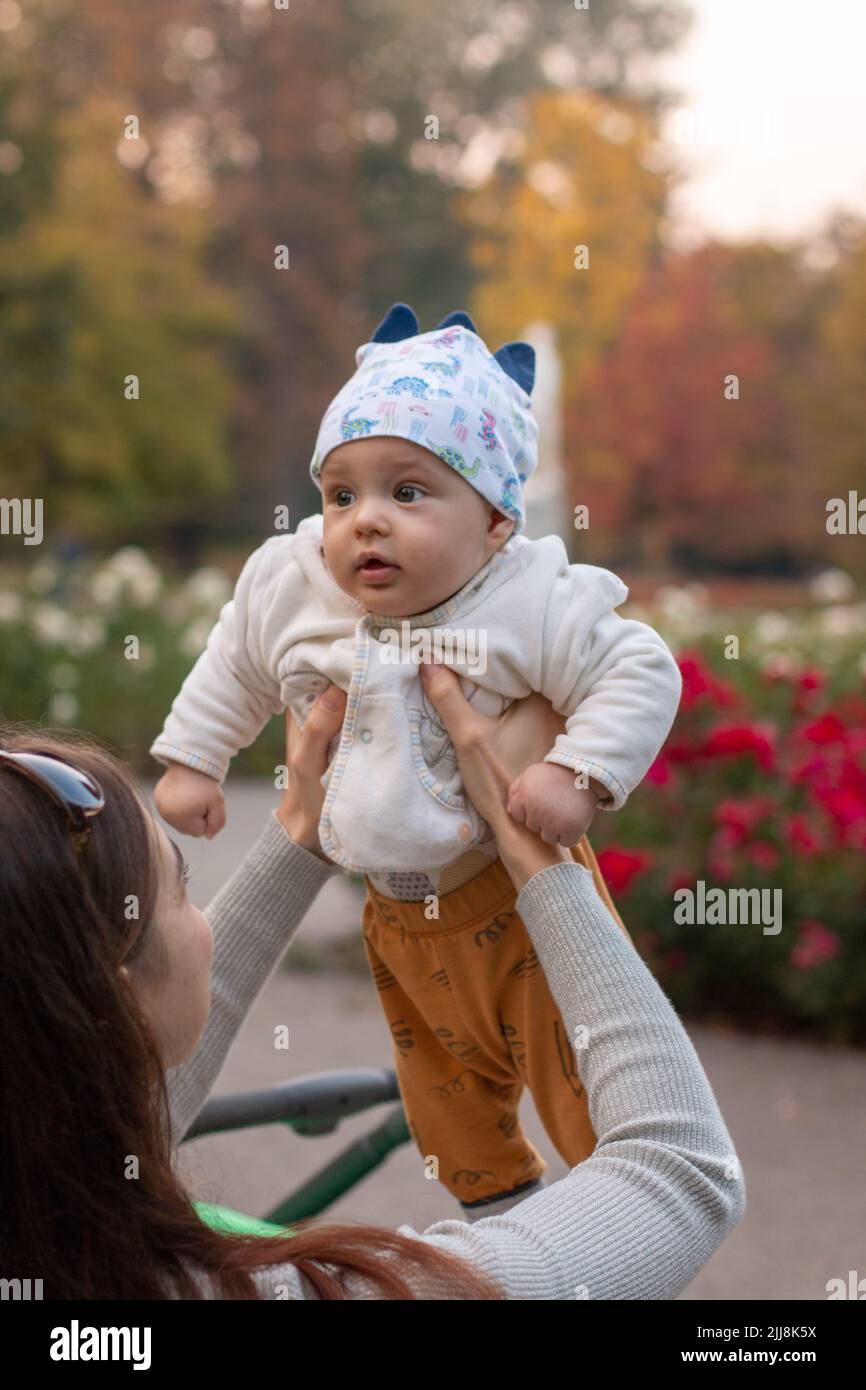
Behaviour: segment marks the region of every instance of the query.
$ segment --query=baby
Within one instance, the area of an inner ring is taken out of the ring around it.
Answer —
[[[492,355],[463,311],[423,335],[410,307],[396,303],[356,356],[357,369],[322,417],[310,472],[323,497],[323,514],[306,517],[292,533],[272,536],[252,554],[150,752],[169,768],[155,790],[157,809],[180,832],[212,836],[225,824],[222,784],[232,757],[287,705],[302,725],[316,693],[332,681],[349,694],[341,735],[332,742],[319,834],[323,850],[336,864],[366,876],[365,941],[394,1038],[404,1104],[418,1147],[447,1165],[442,1179],[470,1214],[509,1204],[539,1182],[545,1165],[516,1123],[515,1079],[528,1081],[547,1130],[568,1162],[576,1163],[595,1143],[560,1017],[539,972],[519,963],[535,956],[513,904],[491,831],[464,793],[454,752],[418,677],[420,655],[442,659],[459,674],[466,697],[483,713],[495,715],[534,690],[548,698],[567,723],[543,761],[525,769],[509,788],[508,812],[549,840],[576,847],[599,806],[615,811],[644,776],[672,725],[680,693],[679,669],[661,638],[648,626],[615,613],[628,591],[609,570],[571,563],[558,536],[531,542],[524,535],[523,485],[537,466],[537,425],[530,407],[535,355],[527,343],[509,343]],[[493,953],[515,965],[482,984],[478,925],[487,920],[485,941],[511,944]],[[434,958],[404,948],[413,934],[439,943]],[[448,1092],[456,1057],[476,1084]],[[429,1096],[462,1097],[447,1122]],[[460,930],[478,949],[461,962],[453,956]],[[442,1001],[462,986],[460,1010],[452,1016]],[[441,952],[447,936],[453,954],[446,970]],[[577,1102],[582,1102],[583,1128],[574,1121]],[[490,1009],[494,1038],[481,1024]],[[517,979],[521,997],[507,1002]],[[472,1023],[469,997],[481,1012]]]

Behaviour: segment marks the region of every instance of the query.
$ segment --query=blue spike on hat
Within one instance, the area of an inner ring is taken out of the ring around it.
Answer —
[[[436,326],[436,331],[453,326],[462,326],[477,334],[478,331],[470,315],[464,311],[463,310],[453,311],[444,318]]]
[[[417,335],[419,331],[419,323],[414,311],[406,303],[398,302],[393,304],[375,331],[370,341],[375,342],[396,342]]]
[[[525,390],[527,395],[531,395],[535,379],[536,357],[534,348],[528,343],[521,341],[513,341],[502,346],[493,354],[503,370]]]

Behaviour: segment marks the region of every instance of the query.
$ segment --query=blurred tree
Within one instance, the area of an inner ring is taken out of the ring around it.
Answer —
[[[784,455],[783,398],[775,389],[779,365],[770,337],[747,329],[726,283],[739,252],[735,249],[710,244],[688,256],[670,256],[652,267],[628,309],[618,340],[581,378],[567,405],[568,469],[576,502],[589,504],[590,526],[580,537],[585,558],[641,561],[657,571],[668,569],[673,559],[740,560],[785,539],[784,525],[774,526],[774,509],[788,483],[791,460]]]
[[[110,0],[20,0],[21,23],[6,30],[7,52],[0,67],[0,96],[24,74],[46,119],[44,159],[36,160],[36,127],[15,184],[21,188],[43,168],[46,195],[54,177],[50,155],[55,135],[94,94],[113,98],[142,121],[141,162],[129,162],[116,192],[140,211],[149,198],[170,217],[206,210],[210,229],[196,251],[201,285],[215,281],[238,293],[245,307],[241,335],[225,337],[223,356],[237,388],[231,406],[238,483],[221,507],[207,507],[209,523],[261,533],[276,502],[288,502],[295,516],[320,504],[306,471],[322,409],[353,367],[353,352],[393,299],[408,298],[428,325],[469,299],[475,270],[465,251],[475,229],[460,218],[451,199],[513,151],[535,90],[584,85],[610,97],[630,91],[649,106],[664,100],[646,60],[680,40],[690,20],[685,5],[657,0],[611,0],[585,11],[535,0],[513,0],[493,8],[476,0],[448,0],[434,9],[415,0],[294,0],[287,10],[247,0],[149,0],[147,5],[121,6]],[[77,291],[73,281],[48,280],[41,291],[26,257],[4,294],[32,299],[30,315],[53,313],[68,322]],[[203,505],[199,492],[167,489],[159,504],[183,526],[196,525]],[[176,421],[162,413],[150,417],[151,440],[175,439]],[[127,255],[134,261],[134,228],[147,220],[131,214],[126,220]],[[275,268],[275,247],[288,247],[289,268]],[[59,350],[59,327],[35,330]],[[161,361],[177,363],[184,346],[177,340]],[[122,509],[138,503],[127,478]],[[83,407],[83,430],[99,415]],[[111,141],[99,156],[113,162]]]
[[[848,499],[849,490],[856,493],[858,502],[866,499],[866,469],[864,465],[864,440],[866,436],[866,222],[842,217],[834,219],[829,233],[838,251],[836,262],[826,274],[811,371],[804,383],[811,469],[821,481],[819,503],[813,512],[813,521],[823,557],[828,563],[848,569],[862,579],[866,576],[866,556],[862,534],[829,534],[826,529],[828,501],[832,498]]]
[[[506,164],[537,117],[536,94],[587,91],[612,99],[630,98],[649,111],[660,110],[673,95],[660,85],[649,60],[680,43],[692,22],[691,10],[677,0],[609,0],[578,11],[572,3],[551,4],[546,0],[510,0],[492,7],[487,0],[445,0],[434,6],[420,0],[350,0],[359,45],[353,71],[357,108],[352,132],[363,143],[364,221],[372,244],[363,287],[368,315],[373,321],[394,298],[410,299],[422,325],[433,326],[449,309],[468,306],[473,293],[473,263],[468,249],[477,229],[461,215],[463,190],[488,185],[501,160]]]
[[[341,5],[295,2],[289,11],[219,0],[150,0],[147,6],[119,7],[111,0],[80,0],[73,11],[63,0],[24,0],[28,22],[38,34],[38,66],[58,119],[64,120],[94,91],[113,94],[141,123],[140,160],[127,164],[129,194],[161,205],[167,224],[190,210],[208,218],[208,232],[197,249],[201,278],[231,289],[243,307],[242,333],[226,342],[224,359],[236,387],[230,407],[237,482],[222,506],[208,508],[208,522],[236,535],[239,527],[257,535],[271,527],[274,505],[288,503],[295,519],[319,500],[305,473],[321,411],[350,365],[334,365],[366,332],[357,286],[361,278],[360,191],[352,171],[358,153],[345,128],[351,107],[350,72],[356,47],[347,31],[348,18]],[[188,493],[166,498],[183,535],[201,519],[200,498]],[[153,420],[154,431],[171,429],[170,419]],[[101,157],[113,162],[113,147],[106,145]]]
[[[659,253],[659,229],[671,182],[658,157],[655,124],[650,112],[589,93],[541,93],[530,100],[527,127],[518,153],[478,190],[459,196],[458,210],[474,233],[468,252],[478,277],[472,301],[484,339],[496,345],[516,335],[533,318],[542,318],[555,326],[566,379],[575,380],[613,339],[650,260]],[[583,267],[584,246],[589,260]]]
[[[784,573],[797,572],[818,561],[823,547],[824,501],[828,483],[827,450],[809,404],[825,358],[819,339],[819,325],[832,288],[826,270],[808,270],[811,242],[778,246],[759,241],[720,250],[718,286],[730,317],[747,334],[759,337],[765,344],[773,365],[770,373],[743,382],[743,392],[751,393],[759,417],[745,439],[738,470],[757,492],[759,505],[743,512],[726,560],[729,565]]]
[[[53,196],[0,243],[0,453],[18,494],[44,498],[47,526],[113,540],[151,535],[185,508],[193,512],[232,487],[232,470],[225,433],[232,383],[213,351],[236,331],[238,309],[230,294],[208,282],[200,267],[206,224],[196,209],[171,209],[141,193],[114,156],[124,110],[97,98],[64,116]],[[126,399],[125,378],[139,378],[140,399]]]

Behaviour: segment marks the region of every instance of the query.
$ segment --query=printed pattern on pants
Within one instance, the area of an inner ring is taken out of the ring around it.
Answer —
[[[439,920],[425,916],[425,902],[406,902],[384,897],[368,880],[362,923],[367,957],[391,1035],[400,1092],[412,1138],[424,1160],[437,1159],[439,1181],[464,1205],[495,1200],[537,1180],[549,1166],[524,1132],[517,1112],[524,1087],[528,1087],[547,1135],[564,1161],[572,1167],[592,1153],[596,1140],[572,1044],[525,925],[515,908],[517,893],[500,859],[467,883],[438,899]],[[585,837],[570,853],[592,871],[600,897],[628,936],[603,882],[593,853]]]

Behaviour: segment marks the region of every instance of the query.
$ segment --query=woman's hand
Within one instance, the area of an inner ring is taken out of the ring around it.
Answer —
[[[549,750],[557,734],[563,731],[566,723],[543,697],[535,693],[513,704],[502,716],[489,717],[478,714],[464,697],[456,674],[445,666],[422,662],[419,670],[424,687],[452,741],[468,797],[496,835],[500,856],[519,892],[527,880],[546,866],[573,861],[568,847],[546,843],[524,825],[517,823],[507,811],[508,790],[514,778],[531,764],[540,761]]]
[[[286,708],[286,763],[289,780],[276,814],[296,844],[330,863],[321,850],[318,830],[325,794],[321,781],[328,767],[328,749],[331,739],[341,730],[346,706],[346,694],[338,686],[330,685],[319,696],[310,709],[302,729],[297,724],[290,710]]]

